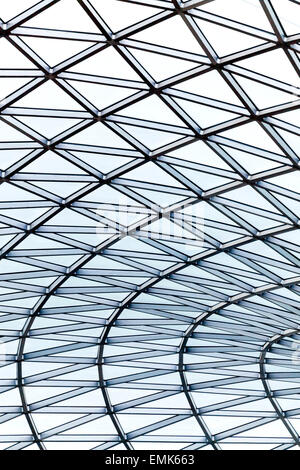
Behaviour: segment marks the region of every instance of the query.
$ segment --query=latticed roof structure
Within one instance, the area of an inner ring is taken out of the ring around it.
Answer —
[[[76,0],[13,0],[1,3],[0,76],[0,243],[1,249],[0,272],[0,447],[4,449],[296,449],[299,445],[300,423],[299,205],[300,91],[300,2],[296,0]]]

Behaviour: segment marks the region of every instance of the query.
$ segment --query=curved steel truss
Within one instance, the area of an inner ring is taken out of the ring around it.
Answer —
[[[300,90],[300,1],[294,0],[53,0],[12,0],[1,5],[0,132],[1,185],[0,190],[0,337],[0,449],[292,449],[299,446],[300,420],[299,206]]]

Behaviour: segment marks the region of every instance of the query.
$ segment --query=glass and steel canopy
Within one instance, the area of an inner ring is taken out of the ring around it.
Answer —
[[[0,174],[0,449],[188,449],[297,449],[300,443],[300,250],[299,246],[300,192],[300,2],[296,0],[41,0],[11,0],[0,4]]]

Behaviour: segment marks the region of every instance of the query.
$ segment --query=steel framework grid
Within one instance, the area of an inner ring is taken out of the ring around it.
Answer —
[[[35,5],[31,0],[29,8],[1,24],[1,47],[7,47],[30,65],[5,68],[5,54],[0,72],[1,83],[10,83],[14,89],[0,101],[2,187],[0,208],[1,258],[1,340],[6,352],[2,356],[0,387],[0,446],[10,449],[216,449],[243,448],[292,449],[299,445],[299,298],[299,193],[297,187],[299,164],[299,85],[288,78],[300,73],[300,31],[289,35],[279,5],[298,11],[299,2],[287,0],[256,1],[257,14],[269,22],[265,30],[235,19],[234,12],[243,13],[245,0],[228,0],[228,16],[220,13],[222,0],[187,1],[147,0],[43,0]],[[67,41],[81,50],[50,66],[39,48],[43,38],[63,51]],[[123,12],[140,11],[143,18],[118,30],[103,18],[114,3]],[[270,60],[272,54],[279,54],[286,81],[256,70]],[[184,219],[185,237],[157,232],[159,220],[180,228]],[[62,15],[69,8],[92,25],[89,30],[72,28],[72,15]],[[114,216],[121,197],[133,221],[124,225]],[[220,45],[212,31],[222,39],[233,33],[242,41],[230,39],[231,54],[217,52]],[[226,88],[226,98],[220,100],[206,82],[217,78]],[[180,27],[196,42],[199,52],[186,50]],[[102,91],[109,103],[104,106],[90,98],[89,89]],[[173,28],[167,45],[158,33],[174,23]],[[263,94],[274,96],[276,103],[266,106],[258,104]],[[107,52],[119,58],[113,71],[105,56]],[[123,78],[125,63],[137,78]],[[55,18],[63,17],[66,27],[56,29]],[[243,39],[256,45],[238,50]],[[48,21],[47,27],[37,27],[40,17]],[[197,213],[205,214],[203,232]],[[52,124],[63,130],[51,135]],[[214,123],[204,124],[211,111]],[[169,47],[181,41],[182,49]],[[69,100],[70,108],[66,108],[62,96]]]

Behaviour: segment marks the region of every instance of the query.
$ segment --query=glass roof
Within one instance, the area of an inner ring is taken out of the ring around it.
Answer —
[[[0,164],[1,170],[0,203],[0,449],[137,449],[296,449],[300,443],[300,306],[299,192],[300,104],[300,6],[299,0],[42,0],[11,0],[0,5]]]

